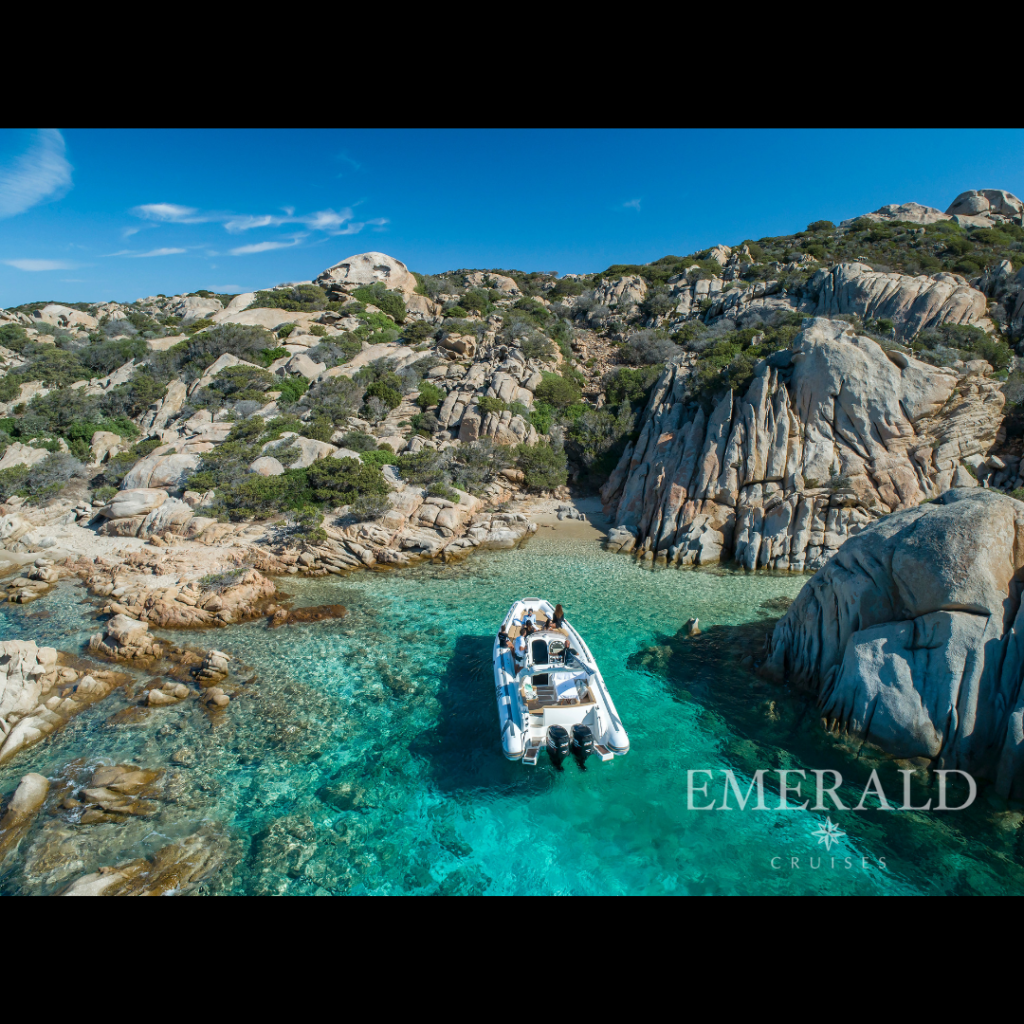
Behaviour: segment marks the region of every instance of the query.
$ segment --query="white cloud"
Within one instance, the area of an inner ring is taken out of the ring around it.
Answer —
[[[190,224],[205,223],[216,218],[216,215],[202,214],[198,209],[171,203],[154,203],[141,205],[133,208],[130,212],[134,215],[143,219],[169,223]]]
[[[36,132],[30,148],[7,166],[0,168],[0,218],[13,216],[26,211],[41,202],[60,198],[72,187],[72,168],[65,156],[65,141],[57,129],[43,129]]]
[[[184,248],[179,248],[165,247],[151,250],[147,252],[135,253],[127,254],[134,257],[139,258],[163,256],[178,254],[182,254],[188,251]]]
[[[267,241],[240,247],[230,250],[230,254],[235,256],[252,254],[294,246],[299,244],[305,236],[298,236],[290,241]]]
[[[34,259],[16,259],[2,261],[6,264],[20,270],[33,272],[74,269],[76,264],[56,260]]]
[[[637,198],[623,203],[623,208],[628,209],[635,209],[639,213],[641,210],[641,199]]]
[[[121,257],[140,258],[173,255],[186,253],[188,249],[180,248],[164,247],[142,252],[131,250],[122,250],[109,254],[105,254],[106,257]]]

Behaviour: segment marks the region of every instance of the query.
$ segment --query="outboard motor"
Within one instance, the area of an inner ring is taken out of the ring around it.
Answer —
[[[586,759],[594,752],[594,741],[592,731],[589,726],[582,724],[575,724],[572,728],[571,750],[579,766],[584,767]]]
[[[569,752],[570,744],[569,734],[563,726],[553,725],[548,728],[546,743],[549,756],[554,766],[559,767]]]

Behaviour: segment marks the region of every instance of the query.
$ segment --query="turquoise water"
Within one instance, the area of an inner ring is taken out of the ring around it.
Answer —
[[[225,713],[211,718],[194,702],[154,711],[133,724],[110,720],[128,702],[118,692],[87,711],[60,733],[0,770],[0,792],[9,793],[27,770],[58,777],[70,763],[125,762],[179,772],[178,796],[151,819],[91,826],[71,826],[58,815],[38,821],[3,883],[5,893],[50,892],[83,871],[148,853],[211,822],[236,838],[236,862],[209,883],[212,893],[365,894],[707,894],[1004,893],[1024,891],[1018,812],[984,791],[966,812],[832,811],[828,817],[845,833],[827,855],[815,835],[827,816],[808,810],[688,811],[687,769],[734,769],[744,788],[756,768],[836,768],[852,783],[839,791],[847,804],[855,803],[872,768],[877,768],[890,798],[900,799],[896,765],[822,734],[811,705],[749,673],[742,659],[757,656],[780,598],[794,598],[807,577],[712,570],[652,570],[589,546],[563,544],[542,535],[519,551],[483,554],[458,565],[317,581],[283,580],[298,604],[345,603],[346,619],[269,631],[262,622],[212,632],[175,634],[180,643],[227,650],[255,668],[255,680]],[[629,755],[558,771],[543,756],[535,769],[506,761],[500,752],[490,659],[493,634],[514,598],[529,595],[560,600],[596,656],[631,737]],[[75,651],[97,627],[84,589],[66,585],[31,606],[0,608],[0,632]],[[704,635],[690,640],[674,635],[690,616],[699,616]],[[75,850],[53,868],[57,841]],[[721,796],[721,776],[709,788],[709,798]],[[185,748],[189,765],[170,763]]]

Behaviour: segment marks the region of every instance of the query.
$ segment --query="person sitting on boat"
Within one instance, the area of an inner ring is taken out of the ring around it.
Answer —
[[[557,604],[549,627],[555,629],[560,629],[564,628],[564,612],[561,604]]]
[[[523,613],[521,618],[517,620],[524,629],[528,625],[536,629],[536,612],[532,609],[526,609]]]

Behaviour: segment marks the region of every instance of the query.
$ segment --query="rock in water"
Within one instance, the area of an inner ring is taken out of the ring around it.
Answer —
[[[825,567],[816,572],[775,628],[764,673],[816,692],[826,726],[870,741],[898,758],[930,758],[938,768],[957,769],[996,779],[1000,794],[1024,797],[1024,610],[1019,572],[1024,565],[1024,504],[1007,496],[980,489],[956,489],[930,503],[884,518],[848,541]]]
[[[44,776],[32,773],[23,777],[10,802],[7,812],[0,821],[0,866],[15,851],[42,805],[49,790],[49,782]]]

